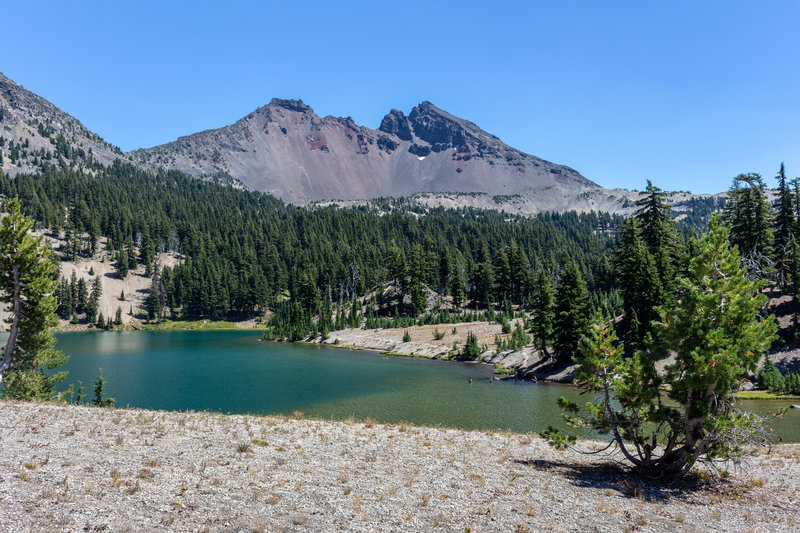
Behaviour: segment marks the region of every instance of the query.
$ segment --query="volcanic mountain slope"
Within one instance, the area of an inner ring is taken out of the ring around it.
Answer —
[[[183,137],[169,144],[123,153],[51,103],[20,86],[0,73],[0,168],[8,175],[39,170],[49,164],[89,171],[122,159],[146,168],[164,167],[230,183],[232,178],[250,189],[267,192],[296,204],[337,201],[340,205],[369,203],[372,198],[405,197],[424,207],[476,207],[526,215],[546,211],[603,211],[628,214],[634,210],[638,192],[600,187],[567,166],[554,164],[510,147],[470,122],[451,115],[428,102],[421,103],[407,115],[395,109],[385,116],[377,130],[358,125],[350,118],[320,117],[303,101],[275,99],[232,125]],[[668,200],[680,212],[698,196],[674,192]]]
[[[409,115],[395,109],[385,116],[377,130],[358,125],[350,118],[320,117],[303,101],[273,99],[269,104],[258,109],[232,125],[191,135],[161,146],[130,152],[133,159],[143,164],[178,169],[196,175],[208,175],[223,172],[237,179],[249,188],[271,193],[285,200],[300,204],[331,199],[347,200],[407,196],[422,192],[443,193],[482,193],[507,196],[520,195],[533,200],[544,209],[561,210],[570,207],[581,194],[588,198],[605,190],[568,167],[551,163],[511,148],[470,122],[456,117],[426,101],[415,107]]]
[[[127,158],[124,154],[85,127],[76,119],[41,97],[25,89],[0,73],[0,152],[2,156],[0,167],[7,175],[14,175],[20,172],[33,172],[45,162],[57,164],[61,161],[65,166],[91,168],[97,163],[107,165],[119,158]]]

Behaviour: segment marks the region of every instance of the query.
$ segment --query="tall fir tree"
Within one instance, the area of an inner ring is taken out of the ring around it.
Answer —
[[[547,348],[552,339],[555,314],[554,313],[554,290],[551,282],[550,277],[544,269],[540,269],[536,275],[533,283],[532,298],[531,302],[532,314],[531,322],[534,339],[535,344],[542,354],[548,354]]]
[[[0,365],[0,380],[3,386],[3,395],[8,398],[28,400],[32,399],[45,400],[60,399],[61,395],[55,392],[55,385],[64,379],[66,372],[46,372],[45,369],[52,370],[65,363],[68,358],[54,348],[56,341],[50,330],[57,324],[56,310],[57,302],[52,293],[56,286],[50,248],[43,241],[43,237],[33,237],[29,233],[33,225],[33,220],[22,215],[20,202],[16,198],[9,201],[7,208],[8,214],[0,224],[0,302],[7,304],[9,336],[3,349]]]
[[[773,212],[766,195],[766,185],[759,174],[752,173],[737,176],[728,194],[728,198],[724,212],[724,219],[730,228],[730,241],[749,262],[756,275],[760,277],[769,277],[772,273],[770,264],[773,253]]]
[[[628,326],[634,346],[638,346],[651,329],[651,322],[657,318],[656,306],[661,305],[664,301],[661,281],[653,257],[645,244],[637,219],[629,218],[619,231],[619,242],[615,249],[614,262]]]
[[[98,275],[93,281],[91,290],[87,306],[87,316],[90,323],[94,323],[96,319],[100,299],[102,295],[102,284],[101,279]]]
[[[556,296],[556,306],[554,322],[554,348],[558,359],[563,363],[569,363],[577,353],[579,344],[583,336],[588,332],[589,320],[589,295],[586,284],[576,263],[572,261],[567,261],[562,274]]]
[[[790,242],[795,231],[796,221],[794,210],[794,195],[786,178],[784,165],[782,162],[777,177],[778,183],[778,196],[775,206],[774,229],[774,248],[775,252],[777,280],[780,286],[786,287],[790,282],[790,261],[791,255]]]
[[[644,194],[645,196],[636,202],[638,207],[635,217],[641,228],[641,235],[653,259],[662,289],[662,295],[666,296],[672,294],[674,290],[678,264],[680,259],[680,248],[676,229],[669,205],[666,201],[667,194],[648,180]]]

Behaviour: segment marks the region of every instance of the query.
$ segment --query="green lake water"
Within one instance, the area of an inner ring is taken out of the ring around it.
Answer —
[[[550,425],[564,427],[555,401],[562,395],[584,403],[587,396],[578,396],[571,386],[507,380],[490,382],[492,366],[382,355],[372,352],[289,344],[261,342],[258,332],[234,331],[157,331],[153,332],[87,332],[58,334],[58,349],[71,356],[64,369],[70,371],[65,384],[83,382],[87,401],[92,399],[92,383],[102,367],[108,396],[116,398],[116,405],[152,409],[209,411],[244,414],[290,414],[299,410],[307,416],[327,419],[372,418],[380,422],[446,426],[470,429],[499,429],[517,432],[541,432]],[[772,426],[785,441],[800,442],[800,410],[791,410]],[[742,401],[743,408],[765,414],[793,401]]]

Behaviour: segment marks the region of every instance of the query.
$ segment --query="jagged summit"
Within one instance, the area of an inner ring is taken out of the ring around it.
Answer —
[[[146,168],[178,169],[197,176],[231,177],[250,189],[266,192],[297,204],[332,201],[357,201],[383,197],[413,197],[422,205],[451,207],[472,206],[524,214],[564,210],[628,212],[639,194],[630,191],[602,189],[568,166],[555,164],[512,148],[469,121],[453,115],[425,100],[408,113],[392,108],[375,130],[358,124],[350,117],[319,117],[309,105],[300,100],[275,98],[231,125],[187,135],[165,145],[123,153],[46,100],[21,87],[0,73],[0,152],[4,173],[34,172],[48,164],[91,171],[120,158]]]
[[[409,195],[424,192],[485,193],[491,195],[542,194],[543,209],[561,209],[568,204],[557,200],[559,196],[573,197],[588,189],[600,188],[569,167],[551,163],[509,147],[473,123],[455,116],[426,101],[414,107],[408,115],[394,108],[385,116],[377,130],[356,124],[351,118],[320,117],[303,100],[274,99],[230,126],[198,133],[161,146],[134,151],[129,154],[139,163],[179,169],[195,175],[227,173],[252,189],[268,192],[295,203],[336,199],[347,200]]]
[[[285,99],[273,98],[270,102],[269,106],[280,107],[289,110],[303,113],[308,112],[313,113],[313,109],[309,106],[303,103],[302,99],[298,100],[290,99]]]

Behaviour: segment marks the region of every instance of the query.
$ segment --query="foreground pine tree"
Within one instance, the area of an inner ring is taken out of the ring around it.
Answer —
[[[55,312],[57,305],[53,292],[56,286],[50,248],[44,243],[42,237],[34,237],[29,234],[34,222],[22,214],[19,200],[13,199],[7,205],[8,214],[0,225],[0,302],[7,304],[9,337],[3,349],[0,367],[0,380],[5,398],[51,400],[57,398],[54,386],[66,377],[66,371],[48,375],[43,369],[53,369],[65,363],[68,358],[54,349],[55,339],[50,331],[57,323]]]
[[[559,402],[570,425],[590,427],[611,437],[611,441],[637,469],[649,475],[672,477],[686,475],[698,461],[733,458],[744,452],[747,445],[764,443],[766,433],[756,416],[736,410],[733,395],[745,373],[754,371],[775,337],[776,325],[773,319],[760,319],[759,311],[766,298],[760,291],[760,283],[747,279],[737,249],[728,243],[728,230],[715,216],[710,223],[709,232],[698,244],[686,278],[679,279],[679,301],[671,310],[661,310],[661,321],[657,326],[664,343],[626,358],[612,328],[604,321],[594,326],[583,345],[575,382],[581,387],[599,394],[599,399],[586,405],[588,413],[581,410],[578,405],[562,398]],[[553,446],[562,447],[575,440],[551,428],[546,434]],[[659,376],[654,363],[668,352],[676,353],[676,361]]]

